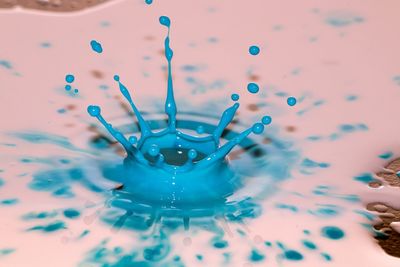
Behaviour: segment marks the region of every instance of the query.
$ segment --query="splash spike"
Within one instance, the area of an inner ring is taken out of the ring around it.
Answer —
[[[132,155],[140,161],[140,162],[145,163],[145,159],[140,151],[127,140],[122,133],[121,133],[117,130],[113,128],[111,124],[107,123],[107,121],[102,117],[101,112],[101,108],[97,106],[93,105],[89,105],[87,109],[88,113],[92,116],[97,118],[100,122],[109,132],[124,148],[128,154],[128,155]]]
[[[219,141],[222,134],[225,129],[233,119],[236,112],[240,105],[239,103],[235,103],[230,107],[226,109],[223,113],[219,123],[213,134],[213,137],[216,143],[219,144]]]
[[[207,157],[207,158],[203,159],[197,163],[197,167],[200,168],[206,167],[211,165],[219,160],[223,159],[233,148],[245,139],[248,135],[252,133],[253,129],[251,127],[241,133],[237,136],[226,143],[222,146],[216,151]]]
[[[151,134],[151,130],[147,123],[143,118],[140,112],[137,108],[133,101],[129,92],[125,85],[121,82],[119,76],[115,74],[114,79],[117,83],[118,83],[120,91],[129,103],[132,109],[133,110],[138,121],[141,132],[141,139],[146,137]]]
[[[172,63],[171,63],[173,55],[173,51],[170,46],[170,37],[169,39],[170,31],[170,19],[165,16],[161,16],[159,20],[161,24],[168,28],[168,32],[164,42],[165,56],[167,60],[168,66],[167,90],[167,95],[165,105],[165,111],[168,116],[168,123],[169,127],[168,127],[171,132],[176,132],[176,118],[177,110],[175,101],[174,96],[173,88],[172,73]]]

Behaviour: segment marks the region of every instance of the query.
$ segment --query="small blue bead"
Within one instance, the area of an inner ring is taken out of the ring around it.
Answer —
[[[292,106],[296,105],[297,101],[295,97],[289,97],[287,100],[287,104],[290,106]]]
[[[249,51],[250,54],[253,55],[258,55],[260,51],[260,48],[258,46],[252,45],[254,46],[250,46]]]

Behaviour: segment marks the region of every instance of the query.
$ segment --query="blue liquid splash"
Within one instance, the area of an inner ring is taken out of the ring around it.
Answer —
[[[118,84],[120,91],[130,105],[138,121],[140,129],[140,138],[131,137],[127,140],[124,135],[105,120],[101,114],[101,107],[92,105],[86,109],[90,115],[97,118],[109,132],[124,148],[127,154],[122,171],[126,179],[123,184],[124,190],[135,196],[136,199],[167,207],[173,207],[193,205],[197,206],[206,203],[222,201],[235,190],[235,186],[232,182],[234,175],[227,162],[226,157],[231,150],[245,139],[250,133],[261,134],[264,130],[264,123],[256,123],[224,144],[220,146],[220,138],[227,126],[231,123],[240,104],[235,103],[224,111],[216,128],[210,135],[200,137],[189,135],[177,129],[176,124],[177,109],[174,94],[172,78],[172,64],[173,52],[170,46],[170,28],[171,22],[169,18],[163,15],[159,19],[160,24],[166,26],[168,31],[164,44],[168,68],[167,95],[165,103],[165,112],[168,116],[168,124],[167,128],[157,132],[153,131],[136,106],[129,91],[121,81],[119,76],[115,74],[114,79]],[[255,94],[258,90],[258,85],[250,84],[251,90]],[[219,179],[214,179],[217,173]],[[153,194],[147,194],[150,189]],[[238,100],[238,96],[231,97]]]
[[[176,118],[177,110],[174,94],[172,76],[172,65],[173,51],[170,46],[170,30],[171,22],[169,18],[163,15],[159,19],[160,24],[168,28],[167,35],[164,42],[165,56],[168,65],[167,92],[164,110],[168,118],[166,128],[154,127],[153,121],[146,121],[134,102],[133,97],[122,81],[120,75],[114,75],[114,80],[118,85],[121,93],[129,104],[138,122],[138,137],[134,136],[127,137],[104,119],[99,106],[93,105],[88,106],[87,110],[90,115],[98,119],[105,128],[123,147],[127,154],[122,165],[103,168],[103,174],[107,179],[123,184],[113,192],[114,198],[109,202],[112,206],[127,211],[127,215],[134,213],[144,213],[151,214],[152,224],[162,217],[174,217],[183,219],[185,229],[189,228],[189,218],[203,217],[221,214],[231,214],[240,210],[246,205],[251,205],[248,200],[227,202],[227,198],[233,195],[242,185],[242,177],[232,169],[227,158],[232,149],[249,139],[250,134],[260,135],[272,121],[271,117],[266,116],[259,122],[239,133],[233,135],[223,144],[219,143],[223,135],[226,139],[227,126],[232,122],[239,107],[239,94],[232,94],[231,99],[236,102],[223,112],[217,125],[211,129],[202,125],[187,125],[182,128],[195,130],[201,136],[191,135],[181,131]],[[257,84],[249,83],[250,93],[256,93],[260,90]],[[248,216],[256,216],[252,213]]]

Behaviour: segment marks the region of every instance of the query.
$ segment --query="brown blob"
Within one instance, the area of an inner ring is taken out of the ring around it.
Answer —
[[[228,158],[231,160],[235,160],[240,158],[240,154],[241,155],[245,153],[245,150],[243,149],[238,149],[236,150],[235,150],[231,152],[228,154]]]
[[[230,122],[232,125],[238,124],[239,123],[239,119],[235,118]]]
[[[388,171],[384,172],[378,172],[376,175],[386,181],[390,186],[399,187],[400,187],[400,179],[397,175],[396,173],[400,171],[400,159],[397,159],[391,162],[385,167]]]
[[[258,75],[252,74],[248,76],[248,79],[253,82],[255,82],[260,80],[260,77]]]
[[[368,185],[369,187],[374,188],[378,188],[383,185],[382,184],[380,181],[371,181],[373,182],[369,182]]]
[[[367,210],[377,212],[381,222],[378,223],[372,226],[379,234],[374,237],[378,243],[385,252],[391,256],[400,257],[400,234],[389,225],[393,222],[400,222],[400,211],[384,203],[377,202],[373,202],[366,205]]]
[[[0,1],[0,8],[10,8],[16,5],[17,4],[17,0],[2,0],[4,1]]]
[[[400,234],[389,225],[393,222],[400,222],[400,211],[392,207],[386,203],[376,202],[367,204],[366,209],[377,213],[380,220],[380,222],[372,226],[378,233],[375,237],[380,247],[388,254],[395,257],[400,257]],[[389,186],[400,187],[400,179],[396,173],[400,171],[400,159],[395,159],[386,166],[384,167],[385,171],[378,172],[376,175],[383,180],[387,182]],[[379,187],[383,185],[382,181],[377,180],[369,183],[368,185],[373,188]]]
[[[144,40],[148,41],[152,41],[155,40],[155,37],[150,35],[148,35],[144,37]]]
[[[264,139],[263,137],[262,143],[264,144],[268,144],[272,143],[272,139],[268,138],[270,137],[265,137]]]
[[[287,126],[286,129],[286,131],[291,132],[295,132],[296,131],[296,127],[294,126]]]
[[[97,70],[92,70],[91,72],[92,76],[93,76],[98,79],[103,79],[104,77],[104,75],[101,71]]]
[[[247,107],[247,109],[254,112],[259,110],[259,109],[258,105],[253,103],[254,104],[249,104]]]
[[[64,125],[66,128],[70,128],[75,127],[75,124],[73,123],[68,123]]]
[[[92,124],[93,125],[89,125],[87,129],[87,130],[91,132],[100,133],[100,131],[99,131],[97,126]]]
[[[75,110],[76,108],[76,106],[72,104],[70,104],[66,106],[66,109],[69,110]]]
[[[115,151],[117,155],[124,157],[126,157],[126,152],[124,148],[120,146],[115,150],[117,151]]]

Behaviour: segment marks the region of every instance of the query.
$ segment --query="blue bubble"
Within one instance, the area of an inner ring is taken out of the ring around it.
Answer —
[[[65,79],[67,83],[72,83],[75,79],[74,75],[70,74],[69,74],[65,76]]]
[[[258,55],[260,51],[260,48],[258,46],[252,45],[254,46],[250,46],[249,49],[249,53],[252,55]]]
[[[240,97],[238,94],[233,94],[232,93],[231,98],[233,101],[238,101]]]
[[[199,125],[196,129],[196,132],[199,134],[204,134],[205,130],[203,125]]]
[[[145,0],[145,3],[149,5],[153,3],[153,0]]]
[[[101,44],[95,40],[92,40],[90,43],[92,50],[98,53],[102,53],[103,51]]]
[[[71,86],[69,85],[65,85],[65,90],[70,91],[71,90]]]
[[[154,157],[158,155],[160,151],[158,146],[154,144],[152,145],[151,145],[148,151],[149,155]]]
[[[258,92],[259,90],[259,86],[255,83],[249,83],[247,87],[247,89],[249,92],[254,94]]]
[[[77,93],[80,91],[78,89],[74,89],[74,93],[78,94]]]
[[[188,157],[193,160],[194,159],[197,157],[197,151],[194,149],[190,149],[188,153]]]
[[[262,119],[262,123],[265,125],[269,125],[272,121],[272,118],[269,116],[264,116]]]
[[[99,106],[91,105],[89,106],[88,106],[87,110],[90,115],[94,117],[100,115],[101,110]]]
[[[290,106],[292,106],[296,105],[297,101],[295,97],[291,97],[287,98],[287,104]]]

